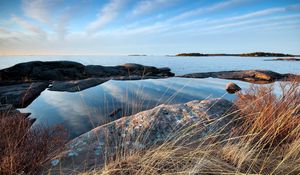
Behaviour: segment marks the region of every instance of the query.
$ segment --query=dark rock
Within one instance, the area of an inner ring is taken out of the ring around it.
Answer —
[[[35,118],[30,118],[28,119],[31,125],[35,124],[33,123],[38,119]]]
[[[193,101],[184,104],[170,105],[161,105],[153,109],[142,112],[131,116],[125,117],[105,125],[96,128],[76,138],[68,143],[65,150],[51,162],[59,162],[59,164],[49,164],[52,173],[56,171],[66,173],[70,170],[78,172],[97,167],[100,169],[104,166],[105,161],[112,158],[121,151],[124,154],[129,153],[163,143],[167,140],[176,140],[178,144],[182,140],[186,144],[193,142],[214,133],[218,133],[218,137],[226,137],[229,135],[220,133],[226,133],[237,125],[234,121],[235,116],[229,115],[232,110],[236,110],[234,105],[229,101],[221,99],[211,99],[213,100]],[[194,129],[191,135],[187,135],[183,138],[176,134],[188,128]]]
[[[0,85],[7,85],[16,83],[20,83],[36,81],[62,81],[77,80],[89,78],[93,77],[102,78],[108,78],[124,76],[152,76],[163,77],[174,76],[174,74],[170,72],[170,69],[166,68],[159,69],[155,67],[151,66],[146,66],[138,64],[134,64],[130,63],[119,66],[109,66],[91,65],[85,66],[79,63],[67,61],[48,61],[50,62],[32,61],[34,62],[21,63],[6,69],[0,70]]]
[[[233,94],[241,90],[241,88],[236,84],[232,82],[229,82],[226,86],[226,88],[225,88],[228,93]]]
[[[133,71],[134,70],[144,70],[145,66],[139,64],[131,63],[127,63],[121,66],[125,68],[125,69]]]
[[[89,65],[85,67],[85,74],[89,77],[104,77],[119,76],[123,76],[128,75],[127,71],[126,71],[121,68],[116,66],[117,67],[107,66],[108,67],[97,65]]]
[[[21,63],[16,65],[9,68],[4,69],[0,71],[0,81],[11,80],[31,81],[36,80],[68,80],[79,79],[84,78],[83,71],[84,71],[84,67],[82,64],[74,62],[68,61],[52,61],[46,62],[36,61],[32,61],[34,62]]]
[[[116,117],[121,118],[122,114],[122,109],[120,108],[118,108],[114,110],[110,113],[109,112],[109,117],[114,117],[115,118]]]
[[[38,95],[48,87],[49,83],[47,82],[36,82],[32,83],[26,83],[13,85],[5,86],[0,86],[0,102],[3,104],[12,104],[14,107],[19,108],[25,107],[31,103]]]
[[[14,110],[14,107],[10,104],[0,104],[0,113],[5,113],[9,111]]]
[[[158,69],[160,70],[158,71],[163,72],[171,72],[171,69],[167,67],[163,67]]]
[[[166,68],[158,68],[151,66],[146,66],[138,64],[132,63],[128,63],[121,66],[122,67],[123,67],[125,71],[126,69],[127,75],[132,76],[132,75],[148,77],[146,76],[170,77],[171,77],[175,75],[174,73],[170,72],[170,69],[165,67]]]
[[[16,107],[25,107],[29,104],[47,87],[49,83],[43,83],[46,82],[53,82],[49,90],[56,91],[63,91],[74,92],[86,89],[103,83],[111,79],[122,80],[135,80],[151,78],[161,78],[173,76],[175,75],[169,71],[171,70],[167,68],[160,69],[150,66],[145,66],[138,64],[127,64],[120,66],[107,66],[93,65],[85,66],[79,63],[68,61],[51,61],[47,62],[37,61],[31,61],[33,62],[21,63],[6,69],[0,70],[0,102],[3,103],[12,104]]]
[[[286,74],[280,74],[272,71],[266,70],[241,70],[237,71],[226,71],[214,72],[196,73],[188,74],[180,76],[178,77],[193,78],[206,78],[213,77],[211,78],[231,79],[245,81],[253,83],[268,83],[276,81],[285,80],[287,80],[287,78],[294,77],[299,77],[300,75]]]
[[[31,114],[32,113],[22,113],[18,110],[14,108],[11,104],[0,104],[0,117],[6,116],[11,117],[20,116],[24,118],[28,118]]]
[[[50,87],[49,86],[49,90],[54,91],[63,91],[72,92],[76,92],[92,87],[96,86],[105,82],[109,80],[108,78],[90,78],[81,80],[65,81],[54,81]]]

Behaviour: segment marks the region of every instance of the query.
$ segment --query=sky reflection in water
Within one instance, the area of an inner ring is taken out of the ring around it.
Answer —
[[[58,124],[62,124],[70,131],[70,137],[75,137],[83,133],[88,131],[97,126],[105,124],[118,118],[109,116],[112,111],[121,107],[123,115],[129,115],[148,109],[150,109],[160,104],[171,104],[187,102],[193,100],[201,100],[209,97],[212,98],[223,97],[230,100],[234,99],[235,95],[226,94],[224,88],[229,80],[215,79],[211,78],[203,79],[168,78],[168,79],[130,81],[116,81],[112,80],[98,86],[74,93],[64,92],[55,92],[46,90],[34,101],[26,108],[21,111],[32,113],[31,117],[37,118],[36,124],[42,123],[51,126]],[[237,81],[233,81],[243,88],[247,88],[249,83]]]

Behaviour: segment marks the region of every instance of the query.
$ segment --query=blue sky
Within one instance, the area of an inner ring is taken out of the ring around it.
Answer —
[[[227,0],[221,1],[211,0],[90,0],[0,0],[0,55],[21,55],[25,54],[50,55],[112,55],[145,54],[160,55],[184,52],[220,53],[238,53],[258,51],[279,52],[300,54],[300,0]]]

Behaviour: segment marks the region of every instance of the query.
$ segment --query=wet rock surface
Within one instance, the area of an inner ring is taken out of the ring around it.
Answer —
[[[4,86],[0,86],[0,102],[3,104],[11,104],[13,107],[20,108],[26,107],[28,105],[43,91],[48,87],[49,83],[47,82],[35,82],[31,83],[27,83],[19,84]]]
[[[96,86],[105,82],[109,80],[110,79],[104,78],[90,78],[81,80],[63,81],[53,81],[50,87],[49,86],[49,90],[54,91],[59,91],[76,92],[81,91],[88,88],[95,86]]]
[[[223,99],[210,99],[212,100],[192,101],[184,104],[170,105],[161,105],[150,110],[145,111],[131,116],[125,117],[105,125],[100,126],[76,138],[68,143],[66,149],[58,156],[50,162],[47,171],[54,174],[63,172],[66,173],[70,170],[79,172],[84,170],[103,167],[105,161],[111,159],[119,153],[124,154],[131,153],[137,150],[141,150],[164,142],[168,140],[174,140],[180,136],[174,134],[191,127],[195,129],[194,135],[189,135],[184,138],[185,142],[205,137],[212,133],[219,131],[226,133],[231,129],[236,126],[233,115],[228,115],[231,111],[236,109],[232,103]]]
[[[270,83],[276,81],[281,81],[293,79],[299,79],[300,75],[288,74],[282,74],[268,70],[241,70],[237,71],[228,71],[214,72],[196,73],[188,74],[180,76],[178,77],[191,78],[208,78],[210,77],[215,78],[228,79],[239,80],[258,84],[265,83]]]

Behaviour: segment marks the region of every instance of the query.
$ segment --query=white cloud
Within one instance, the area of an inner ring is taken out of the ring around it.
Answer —
[[[160,8],[164,7],[169,6],[177,2],[178,0],[146,0],[142,0],[144,1],[140,1],[133,10],[132,13],[133,16],[136,16],[144,14],[157,9]]]
[[[119,13],[120,10],[124,4],[125,0],[111,0],[110,2],[103,7],[100,11],[97,16],[97,19],[91,22],[86,29],[88,33],[94,32],[98,30],[108,23],[112,21],[115,17],[116,18]]]

